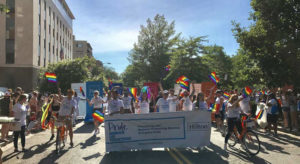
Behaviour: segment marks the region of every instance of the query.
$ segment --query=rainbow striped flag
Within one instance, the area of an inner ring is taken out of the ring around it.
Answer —
[[[56,83],[57,82],[57,78],[55,73],[52,73],[46,72],[45,75],[48,80],[48,82],[51,82]]]
[[[137,102],[137,88],[128,88],[129,93],[132,95],[136,102]]]
[[[104,121],[104,114],[97,110],[95,110],[95,111],[92,115],[93,118],[101,123],[105,122]]]
[[[84,98],[85,96],[85,94],[81,86],[80,88],[80,93],[81,93]]]
[[[244,98],[249,96],[252,92],[251,88],[247,86],[243,89],[243,92],[242,90],[243,96]]]
[[[171,65],[167,65],[165,68],[166,71],[169,71],[171,67],[169,66]]]
[[[230,94],[226,92],[224,92],[223,97],[227,99],[231,98],[230,97]]]
[[[48,116],[49,110],[52,103],[52,99],[51,102],[48,104],[47,105],[45,110],[43,110],[43,114],[41,119],[41,123],[42,129],[46,129],[47,128],[46,123],[45,123]]]
[[[190,80],[185,76],[180,76],[176,81],[176,83],[180,85],[181,88],[188,90],[189,88],[189,82]]]
[[[209,77],[212,81],[213,82],[216,84],[219,83],[219,79],[216,75],[216,72],[212,72],[210,76],[209,74]]]
[[[261,109],[257,115],[256,115],[255,119],[258,120],[256,119],[261,119],[263,115],[264,110]]]

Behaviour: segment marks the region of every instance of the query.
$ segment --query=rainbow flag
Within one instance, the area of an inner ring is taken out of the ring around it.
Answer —
[[[261,118],[263,115],[264,110],[260,110],[258,114],[257,114],[255,118],[257,121],[257,119],[261,119]]]
[[[108,79],[108,83],[109,81],[108,85],[110,90],[111,90],[113,86],[112,85],[112,81],[109,77]]]
[[[57,79],[55,78],[57,78],[55,73],[52,73],[46,72],[45,75],[48,80],[48,82],[51,82],[56,83],[57,81]]]
[[[104,114],[97,110],[95,110],[95,111],[92,115],[93,118],[101,123],[105,122],[104,121]]]
[[[136,102],[137,100],[137,88],[128,88],[129,93],[131,93],[131,94],[135,100]]]
[[[209,78],[216,84],[219,83],[219,78],[217,77],[215,72],[212,72],[210,76],[209,74]]]
[[[84,98],[85,96],[85,94],[81,86],[80,88],[80,93],[81,93]]]
[[[252,93],[252,89],[251,91],[250,87],[247,86],[243,89],[242,94],[243,92],[243,97],[247,97]]]
[[[169,71],[171,67],[168,65],[165,67],[166,72],[167,71]]]
[[[180,83],[178,82],[183,81],[189,82],[190,80],[185,76],[180,76],[176,81],[176,83]]]
[[[43,114],[41,119],[41,123],[42,129],[46,129],[47,127],[45,123],[48,116],[49,110],[52,103],[52,99],[51,102],[48,104],[47,105],[45,110],[43,110]]]
[[[226,92],[224,92],[223,97],[227,99],[231,98],[230,97],[230,94]]]

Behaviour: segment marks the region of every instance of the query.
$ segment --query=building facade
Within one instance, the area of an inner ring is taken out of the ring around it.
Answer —
[[[75,19],[65,0],[0,0],[0,4],[5,4],[9,9],[9,12],[0,14],[0,87],[14,88],[18,85],[28,91],[33,89],[37,86],[39,69],[62,60],[71,60],[73,57],[73,37],[72,22]]]
[[[91,45],[87,41],[75,40],[73,42],[73,58],[81,58],[87,56],[89,57],[93,57],[92,49]]]

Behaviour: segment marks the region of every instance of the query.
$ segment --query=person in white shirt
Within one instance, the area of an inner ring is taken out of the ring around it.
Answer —
[[[272,128],[274,130],[274,134],[275,138],[277,135],[277,131],[278,117],[279,112],[278,107],[279,104],[275,97],[274,93],[269,93],[268,97],[266,102],[268,107],[267,112],[267,120],[268,124],[267,128],[270,132]]]
[[[227,145],[229,137],[231,136],[234,131],[234,127],[236,127],[241,134],[242,130],[241,122],[240,118],[240,114],[242,111],[240,107],[239,103],[243,98],[243,97],[239,99],[239,97],[235,94],[233,94],[230,98],[227,104],[226,110],[227,118],[228,130],[226,135],[225,138],[224,150],[227,150]]]
[[[18,142],[19,134],[21,137],[22,151],[26,151],[25,148],[25,136],[26,122],[26,118],[28,110],[28,106],[27,108],[25,104],[26,100],[26,96],[24,95],[20,95],[20,96],[17,103],[13,106],[13,114],[15,118],[18,122],[16,126],[21,128],[13,132],[14,138],[14,144],[15,152],[18,152]]]
[[[135,113],[136,114],[148,114],[150,111],[149,107],[150,108],[149,102],[150,104],[150,100],[148,100],[148,97],[147,92],[143,92],[142,95],[141,101],[140,99],[138,102],[137,104],[136,102]]]
[[[194,82],[192,82],[192,87],[193,89],[191,94],[189,94],[189,93],[186,89],[183,94],[184,94],[184,96],[180,101],[180,110],[185,111],[192,111],[193,107],[192,99],[195,92]]]
[[[132,99],[133,99],[130,95],[129,97],[129,92],[126,90],[124,90],[124,97],[122,97],[122,99],[124,106],[124,113],[132,113]]]
[[[176,112],[178,109],[179,99],[178,101],[179,97],[180,96],[175,96],[174,93],[175,93],[174,89],[170,89],[169,92],[170,93],[168,99],[167,99],[169,103],[169,108],[170,108],[169,112]]]
[[[168,99],[168,94],[169,94],[167,90],[166,90],[164,91],[163,92],[163,98],[160,98],[156,104],[155,109],[155,113],[156,111],[157,113],[157,108],[159,108],[159,111],[158,112],[161,113],[165,113],[170,112],[170,105],[169,105],[171,101],[174,101],[170,99]]]
[[[61,93],[60,88],[59,90],[59,96],[61,100],[61,106],[59,112],[59,120],[64,120],[66,125],[69,132],[70,140],[70,146],[73,147],[73,131],[72,120],[72,116],[74,112],[76,103],[75,102],[73,99],[73,97],[74,91],[72,89],[68,89],[67,92],[67,97],[62,96]]]
[[[123,101],[118,98],[118,93],[116,89],[112,89],[111,94],[112,98],[109,97],[108,104],[108,112],[111,117],[113,115],[116,114],[124,113],[124,106]]]
[[[94,105],[93,110],[93,114],[96,110],[98,111],[102,113],[103,113],[103,109],[102,106],[104,102],[102,98],[102,97],[99,96],[99,91],[95,90],[94,92],[94,96],[90,102],[87,98],[87,100],[90,106]],[[94,129],[95,127],[94,135],[98,134],[100,132],[99,129],[98,121],[94,119]]]

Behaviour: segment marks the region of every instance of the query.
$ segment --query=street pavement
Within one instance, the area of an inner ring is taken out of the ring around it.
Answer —
[[[93,124],[86,124],[79,122],[74,129],[74,147],[70,149],[69,140],[61,154],[57,155],[55,151],[55,140],[49,142],[50,136],[50,131],[48,130],[34,134],[27,135],[26,144],[27,152],[14,153],[13,143],[11,143],[1,148],[4,152],[3,157],[2,156],[4,164],[51,164],[55,163],[64,164],[81,164],[85,163],[100,164],[162,164],[182,164],[215,163],[219,164],[226,163],[255,163],[296,164],[300,163],[300,137],[296,135],[280,131],[277,138],[260,130],[258,131],[262,149],[258,155],[250,158],[238,144],[232,149],[228,147],[228,151],[223,151],[224,141],[224,137],[212,127],[211,140],[210,146],[205,147],[201,150],[197,150],[189,148],[183,149],[168,149],[158,148],[151,151],[139,151],[123,152],[105,153],[105,142],[104,129],[102,126],[100,132],[97,136],[93,136]]]

